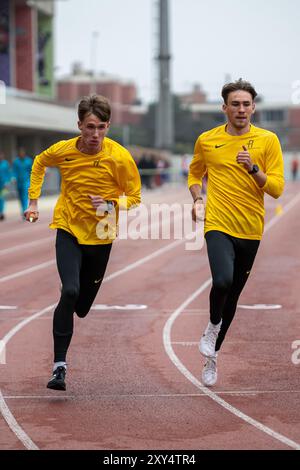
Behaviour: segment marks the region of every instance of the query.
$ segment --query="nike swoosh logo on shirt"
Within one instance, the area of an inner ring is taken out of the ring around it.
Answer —
[[[72,161],[76,159],[73,158],[65,158],[65,161]]]
[[[215,148],[219,148],[227,144],[221,144],[219,145],[215,145]]]

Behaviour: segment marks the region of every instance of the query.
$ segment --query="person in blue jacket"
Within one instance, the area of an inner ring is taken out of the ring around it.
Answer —
[[[4,207],[5,209],[5,199],[7,191],[8,186],[11,180],[11,170],[10,166],[8,162],[4,157],[4,153],[0,150],[0,221],[3,221],[5,218]]]
[[[18,156],[13,162],[13,173],[16,183],[17,190],[19,199],[21,206],[21,215],[23,219],[24,213],[27,208],[28,204],[28,191],[30,184],[30,178],[31,170],[33,162],[32,158],[26,155],[25,149],[21,147],[18,152]]]

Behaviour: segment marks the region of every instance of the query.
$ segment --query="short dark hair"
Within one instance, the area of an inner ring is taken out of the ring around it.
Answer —
[[[92,114],[96,115],[101,121],[106,122],[110,121],[111,113],[111,108],[109,100],[105,97],[97,94],[92,95],[83,97],[79,103],[78,108],[78,115],[79,121],[83,121],[86,116]]]
[[[254,101],[255,97],[256,98],[257,94],[256,90],[254,88],[251,84],[251,83],[240,78],[240,79],[234,82],[227,83],[223,86],[221,94],[226,105],[227,103],[229,93],[240,90],[245,91],[250,93]]]

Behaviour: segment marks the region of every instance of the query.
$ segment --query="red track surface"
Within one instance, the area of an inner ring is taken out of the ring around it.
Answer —
[[[110,306],[134,304],[148,305],[145,310],[93,310],[85,320],[75,320],[75,332],[68,357],[67,392],[50,391],[45,387],[52,368],[52,308],[21,327],[21,322],[55,303],[59,295],[59,280],[54,262],[31,272],[20,272],[54,259],[54,233],[47,228],[51,213],[44,212],[37,225],[21,223],[15,216],[0,225],[0,305],[17,306],[16,310],[0,309],[0,339],[7,338],[6,364],[0,365],[1,376],[0,419],[0,449],[283,449],[300,448],[300,401],[299,367],[291,361],[293,341],[300,340],[300,310],[299,279],[300,267],[299,220],[300,196],[291,208],[288,204],[299,194],[300,186],[290,184],[280,201],[266,200],[267,220],[277,220],[266,232],[250,278],[240,300],[241,304],[280,304],[283,308],[276,310],[246,310],[239,308],[219,358],[219,382],[210,392],[200,384],[203,361],[196,345],[208,319],[208,299],[209,287],[184,306],[185,301],[210,278],[206,251],[186,251],[184,242],[175,244],[173,240],[128,240],[115,243],[107,275],[96,302]],[[146,196],[147,202],[191,202],[186,189]],[[172,243],[173,247],[125,273],[109,278],[114,273]],[[284,209],[282,216],[274,215],[279,203]],[[8,336],[16,325],[18,329],[9,340]]]

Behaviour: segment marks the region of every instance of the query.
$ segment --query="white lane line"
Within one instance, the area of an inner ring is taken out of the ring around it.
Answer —
[[[139,397],[145,398],[150,397],[148,398],[156,397],[160,398],[187,397],[198,397],[207,396],[206,393],[188,393],[158,394],[160,393],[152,394],[147,393],[143,394],[108,394],[102,393],[98,395],[93,395],[94,398],[100,398],[98,399],[107,398],[141,398]],[[251,390],[247,391],[243,390],[235,390],[231,391],[230,390],[226,391],[217,391],[215,395],[246,396],[252,396],[260,394],[281,394],[300,393],[300,390]],[[5,399],[26,399],[30,400],[35,399],[41,400],[46,399],[46,400],[53,399],[84,399],[87,397],[83,395],[77,396],[79,395],[3,395],[2,397]]]
[[[111,274],[104,278],[103,282],[107,282],[123,274],[124,274],[149,261],[172,249],[187,241],[184,239],[182,240],[178,240],[173,242],[162,248],[157,250],[135,262],[122,269]]]
[[[40,311],[29,317],[25,319],[16,325],[3,337],[1,341],[1,345],[3,349],[7,346],[7,344],[13,336],[25,326],[33,320],[50,311],[57,305],[55,304],[51,304],[53,305],[48,306]],[[0,351],[0,357],[1,355],[1,349]]]
[[[286,344],[290,345],[291,344],[291,340],[257,340],[256,339],[255,344]],[[198,346],[199,344],[199,340],[197,341],[172,341],[171,344],[175,344],[185,346]],[[245,341],[237,340],[232,341],[228,340],[227,342],[226,340],[226,344],[245,344]]]
[[[33,246],[35,247],[36,246],[44,243],[48,241],[53,240],[53,236],[51,237],[47,237],[32,241],[32,242],[23,243],[23,244],[16,245],[12,247],[0,250],[0,256],[6,255],[14,252],[20,250],[29,248]]]
[[[183,364],[179,359],[172,348],[171,335],[172,326],[176,320],[189,304],[193,302],[211,283],[211,279],[208,279],[184,302],[174,311],[165,324],[163,331],[163,343],[167,354],[172,362],[185,377],[205,394],[220,405],[239,418],[263,432],[267,434],[288,446],[296,450],[300,450],[300,444],[278,433],[247,415],[231,405],[227,402],[219,397],[216,393],[204,386]],[[285,206],[284,211],[280,216],[276,215],[266,224],[264,232],[265,233],[272,227],[291,209],[300,201],[300,193]]]
[[[13,431],[14,433],[17,437],[24,445],[28,450],[40,450],[37,446],[24,431],[22,428],[18,423],[11,412],[6,403],[4,399],[0,388],[0,409],[3,416],[8,425]]]
[[[119,310],[124,311],[131,310],[129,311],[136,310],[143,310],[148,308],[148,306],[146,305],[140,304],[136,304],[116,305],[98,304],[94,304],[91,308],[91,310],[105,310],[103,311],[112,310]]]
[[[44,269],[56,263],[56,261],[55,260],[51,260],[46,262],[39,264],[33,266],[17,272],[0,278],[0,283],[2,283],[16,278],[21,276],[26,275],[39,270]]]
[[[237,304],[237,308],[249,310],[280,310],[282,307],[282,305],[278,304],[259,304],[247,305],[243,305],[239,304],[238,306]]]
[[[40,450],[37,446],[30,438],[23,429],[18,423],[9,409],[6,403],[0,388],[0,411],[8,425],[11,430],[28,450]],[[37,318],[45,313],[50,311],[54,308],[55,304],[54,304],[47,307],[28,318],[24,320],[18,324],[13,328],[5,335],[0,343],[2,350],[4,350],[7,344],[12,337],[26,325],[36,318]],[[2,352],[0,351],[0,357]]]
[[[76,395],[68,395],[62,394],[60,395],[3,395],[1,396],[5,399],[51,399],[65,399],[76,398]]]
[[[0,235],[0,239],[9,237],[17,234],[18,236],[21,232],[21,234],[27,231],[29,234],[31,229],[32,231],[32,227],[29,226],[29,223],[24,221],[22,224],[27,225],[22,228],[18,227],[15,227],[15,229],[5,232],[1,233]],[[39,221],[39,225],[34,227],[36,228],[33,230],[45,228],[48,226],[48,222],[43,222]],[[21,223],[20,221],[20,225],[21,227]],[[36,234],[33,235],[36,236]]]

